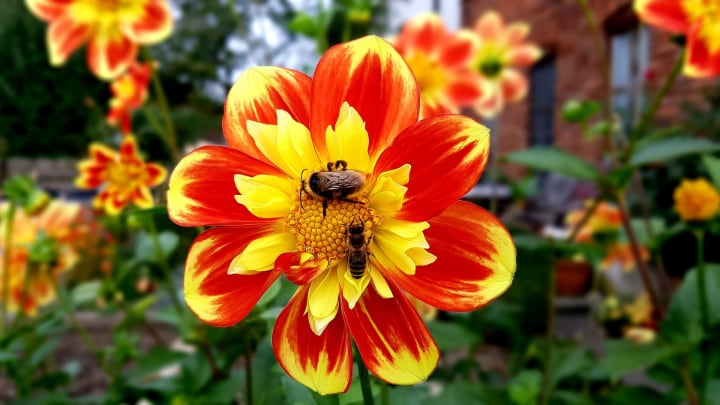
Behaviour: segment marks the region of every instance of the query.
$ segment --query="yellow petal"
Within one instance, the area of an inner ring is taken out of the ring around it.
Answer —
[[[285,217],[292,209],[296,200],[295,191],[289,178],[282,178],[277,176],[265,175],[258,175],[253,177],[237,174],[235,177],[235,184],[240,194],[235,196],[236,201],[244,206],[254,215],[260,218],[276,218]]]
[[[327,271],[322,275],[312,281],[310,287],[308,294],[308,312],[315,318],[326,320],[329,317],[334,317],[339,307],[339,292],[340,292],[338,280],[335,271]]]
[[[254,240],[250,242],[243,252],[242,252],[233,259],[228,269],[228,274],[244,274],[248,275],[273,269],[275,261],[280,254],[292,251],[296,248],[297,240],[292,236],[284,232],[278,232]]]
[[[368,152],[369,141],[368,134],[365,128],[365,124],[357,111],[346,102],[342,104],[334,130],[328,126],[326,133],[326,141],[328,153],[332,161],[343,160],[348,163],[348,168],[364,172],[370,171],[370,162]]]
[[[309,130],[303,124],[296,121],[285,110],[277,110],[277,125],[271,125],[247,120],[247,130],[254,140],[259,150],[273,163],[287,174],[298,179],[303,170],[318,167],[319,159],[313,145]]]

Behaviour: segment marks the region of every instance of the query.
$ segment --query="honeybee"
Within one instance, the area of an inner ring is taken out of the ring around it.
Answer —
[[[360,279],[364,274],[367,268],[369,255],[368,248],[371,237],[366,238],[364,234],[365,230],[364,223],[360,219],[357,223],[354,219],[353,222],[347,226],[346,233],[346,242],[348,247],[347,258],[349,271],[353,278]]]
[[[330,200],[339,200],[354,203],[359,202],[346,197],[360,190],[368,175],[357,170],[347,169],[347,162],[343,160],[337,160],[339,161],[327,163],[327,171],[317,171],[312,173],[307,181],[303,180],[301,175],[300,203],[302,209],[302,190],[313,196],[323,199],[323,218],[325,217],[328,205]]]

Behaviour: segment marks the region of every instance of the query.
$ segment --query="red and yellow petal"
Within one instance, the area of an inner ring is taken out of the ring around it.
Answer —
[[[483,96],[482,83],[478,75],[472,74],[457,74],[454,78],[448,85],[446,92],[449,99],[456,105],[468,106],[473,104]]]
[[[351,382],[353,360],[350,336],[339,313],[319,337],[311,329],[306,315],[308,287],[300,288],[280,314],[276,320],[272,336],[272,345],[278,362],[288,375],[322,395],[341,393],[347,392]]]
[[[528,89],[528,82],[526,77],[518,71],[514,69],[507,68],[504,71],[500,80],[500,85],[503,97],[507,102],[514,102],[520,100],[526,96]]]
[[[393,47],[381,38],[374,36],[370,36],[334,46],[323,55],[316,68],[311,91],[311,112],[310,127],[314,143],[321,156],[327,155],[327,149],[325,145],[325,131],[328,126],[335,126],[343,102],[356,109],[365,123],[369,138],[369,155],[372,162],[389,145],[402,130],[417,121],[419,110],[419,90],[411,70]]]
[[[688,76],[699,78],[708,78],[720,75],[720,50],[713,53],[707,41],[700,37],[700,32],[702,28],[700,24],[695,24],[688,34],[687,43],[687,53],[683,73]]]
[[[424,13],[416,16],[409,20],[404,24],[400,34],[397,38],[399,48],[401,48],[406,52],[413,52],[418,50],[427,54],[431,54],[435,53],[447,35],[447,31],[441,17],[434,13]]]
[[[446,38],[446,41],[441,50],[439,57],[440,63],[447,68],[461,68],[466,66],[472,60],[479,45],[478,37],[469,30],[461,30]]]
[[[542,55],[542,50],[537,46],[532,44],[516,45],[509,49],[507,57],[509,64],[518,67],[529,67],[539,60]]]
[[[47,31],[47,40],[50,65],[57,66],[64,64],[68,57],[84,43],[89,38],[91,33],[90,26],[86,24],[78,22],[67,16],[63,16],[51,22]]]
[[[132,192],[130,197],[134,205],[140,208],[149,208],[153,206],[153,200],[152,195],[148,187],[142,186],[137,186]]]
[[[149,187],[155,186],[160,184],[166,179],[167,175],[167,170],[162,166],[158,164],[150,163],[145,165],[145,185]]]
[[[237,203],[235,197],[238,193],[235,183],[235,174],[251,176],[263,173],[278,175],[283,175],[276,168],[253,158],[237,150],[221,146],[204,146],[191,152],[180,161],[171,174],[167,193],[168,211],[171,220],[181,226],[239,225],[249,221],[265,221],[251,214],[243,205]]]
[[[355,307],[351,310],[346,301],[342,300],[342,314],[359,351],[365,365],[375,376],[388,383],[398,385],[409,385],[425,381],[437,366],[439,359],[439,349],[418,313],[402,292],[391,286],[393,298],[383,298],[372,288],[367,288]]]
[[[497,297],[509,288],[514,276],[516,265],[516,250],[510,234],[497,218],[485,210],[470,203],[458,201],[437,217],[430,220],[430,228],[423,232],[430,246],[429,251],[438,257],[434,263],[417,267],[414,276],[409,276],[396,269],[383,269],[383,273],[401,288],[413,296],[432,306],[449,311],[469,311],[479,308]]]
[[[205,146],[195,150],[186,156],[178,163],[170,177],[167,195],[169,217],[175,223],[182,226],[240,225],[249,221],[266,222],[274,222],[274,220],[263,220],[251,214],[246,207],[236,202],[235,197],[238,193],[234,179],[236,174],[251,176],[262,174],[282,176],[281,172],[273,166],[255,159],[240,151],[231,148],[219,146]]]
[[[443,115],[425,119],[406,129],[385,152],[378,161],[375,170],[375,175],[399,167],[406,163],[411,164],[410,177],[402,209],[396,218],[417,222],[424,221],[437,215],[468,192],[477,182],[487,162],[489,151],[489,130],[470,118],[459,115]],[[426,146],[433,145],[432,149]]]
[[[640,18],[646,23],[671,32],[682,33],[687,31],[691,25],[687,14],[683,6],[683,1],[677,0],[634,0],[634,9]]]
[[[230,90],[225,105],[225,109],[222,123],[224,134],[229,146],[240,150],[251,156],[261,160],[268,161],[266,157],[261,153],[247,129],[247,120],[273,125],[277,124],[277,110],[287,111],[294,120],[308,126],[311,78],[301,72],[289,69],[274,67],[254,67],[242,73]]]
[[[493,42],[500,41],[505,29],[504,21],[498,12],[491,10],[485,12],[476,22],[474,28],[475,31],[483,41],[489,41]]]
[[[228,268],[233,259],[244,250],[251,241],[272,232],[272,228],[255,225],[255,226],[216,228],[205,231],[196,238],[189,251],[185,267],[184,286],[185,299],[190,309],[204,322],[214,326],[231,326],[244,319],[267,289],[281,273],[273,271],[262,272],[252,275],[228,275]]]
[[[143,6],[141,16],[134,15],[126,21],[119,21],[123,33],[134,42],[141,44],[154,44],[163,40],[169,36],[172,30],[173,24],[172,18],[169,6],[167,2],[163,0],[146,0]]]
[[[75,0],[25,0],[25,3],[30,11],[39,18],[46,21],[50,21],[55,20],[65,14],[67,7],[71,5]]]
[[[102,79],[107,80],[114,78],[126,70],[136,58],[138,50],[137,44],[133,42],[118,31],[108,28],[108,32],[96,33],[90,40],[87,49],[87,60],[90,70],[97,76]]]

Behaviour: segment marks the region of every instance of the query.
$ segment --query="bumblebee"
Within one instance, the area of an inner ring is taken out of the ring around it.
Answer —
[[[323,200],[323,219],[326,215],[327,209],[330,200],[338,200],[354,203],[359,202],[348,198],[352,194],[360,190],[368,175],[357,170],[347,169],[347,162],[343,160],[327,163],[327,170],[316,171],[312,173],[307,181],[303,180],[301,175],[300,203],[302,209],[302,194],[303,190],[307,193]]]
[[[346,241],[348,249],[347,255],[349,271],[353,278],[360,279],[364,274],[367,268],[369,255],[368,248],[371,237],[365,237],[365,225],[360,219],[357,223],[354,219],[351,224],[347,226],[346,233]]]

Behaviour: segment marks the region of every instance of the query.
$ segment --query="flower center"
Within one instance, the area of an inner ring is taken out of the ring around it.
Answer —
[[[110,164],[107,170],[108,182],[121,187],[131,184],[140,177],[142,169],[142,165],[127,163],[116,162]]]
[[[360,225],[364,227],[363,235],[366,241],[371,237],[373,226],[380,222],[380,218],[374,210],[367,207],[367,197],[354,198],[352,202],[341,200],[329,200],[323,218],[323,200],[302,193],[302,203],[298,202],[296,208],[288,214],[284,222],[289,229],[291,234],[297,238],[297,249],[311,254],[318,259],[327,259],[332,262],[345,257],[348,251],[347,231],[351,225]]]
[[[502,70],[503,66],[498,59],[487,59],[482,61],[479,65],[479,70],[482,74],[484,76],[491,79],[498,77]]]

